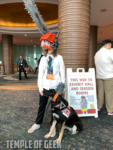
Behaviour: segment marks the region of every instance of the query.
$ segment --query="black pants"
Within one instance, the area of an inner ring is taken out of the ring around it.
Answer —
[[[24,72],[25,78],[27,78],[27,76],[26,72],[23,67],[19,67],[19,80],[21,80],[21,72]]]
[[[42,124],[45,111],[48,100],[49,97],[43,96],[40,95],[39,107],[36,120],[36,122],[35,120],[36,124]],[[52,124],[53,117],[52,116],[52,112],[51,115],[51,122],[50,123]]]
[[[36,67],[35,70],[34,74],[38,73],[37,72],[38,67]]]

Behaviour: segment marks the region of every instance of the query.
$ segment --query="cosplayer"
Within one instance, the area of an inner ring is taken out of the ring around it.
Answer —
[[[53,120],[52,122],[52,126],[51,126],[50,131],[44,138],[53,137],[56,135],[56,127],[55,127],[57,122],[61,124],[61,131],[57,140],[57,142],[61,142],[62,136],[63,136],[63,132],[65,128],[72,132],[72,134],[74,134],[83,129],[83,126],[81,121],[73,108],[69,106],[67,101],[62,97],[62,93],[64,92],[65,76],[65,68],[63,59],[61,55],[57,54],[58,42],[58,32],[54,32],[54,33],[49,32],[41,16],[40,15],[38,10],[33,0],[23,0],[25,4],[26,8],[37,25],[42,34],[43,34],[40,39],[41,43],[41,46],[44,51],[44,55],[41,59],[39,67],[38,82],[37,81],[38,85],[40,94],[39,108],[37,116],[35,123],[28,131],[28,133],[31,133],[40,128],[40,126],[42,123],[45,111],[45,110],[48,100],[49,97],[52,97],[51,103]]]
[[[40,128],[41,123],[42,124],[46,106],[48,101],[48,98],[50,97],[44,96],[43,91],[45,90],[56,89],[57,86],[60,82],[65,83],[65,68],[63,59],[61,55],[57,54],[58,42],[58,36],[59,32],[55,32],[53,33],[49,32],[49,31],[43,20],[33,0],[23,0],[25,4],[25,6],[28,11],[42,34],[41,39],[40,37],[41,45],[41,46],[44,51],[44,55],[41,59],[39,67],[38,81],[37,82],[39,89],[40,97],[39,104],[39,108],[37,116],[35,123],[28,131],[28,133],[31,133]],[[56,132],[56,130],[54,130],[54,131],[51,135],[51,136],[55,136]]]

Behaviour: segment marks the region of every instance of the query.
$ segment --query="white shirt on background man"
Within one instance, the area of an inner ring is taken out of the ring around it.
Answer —
[[[35,67],[38,67],[38,60],[35,60]]]
[[[113,49],[111,48],[112,49],[101,48],[95,55],[94,60],[95,58],[96,73],[96,78],[98,79],[102,79],[113,78]]]

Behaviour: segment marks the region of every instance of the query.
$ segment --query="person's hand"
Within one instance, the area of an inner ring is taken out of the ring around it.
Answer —
[[[43,96],[43,91],[42,92],[41,90],[40,95]]]

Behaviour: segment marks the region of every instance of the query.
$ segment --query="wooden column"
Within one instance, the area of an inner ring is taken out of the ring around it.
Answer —
[[[10,74],[14,73],[14,68],[13,64],[14,66],[13,61],[13,36],[11,35],[2,35],[2,52],[3,58],[2,56],[3,62],[3,63],[5,66],[5,74]]]
[[[90,29],[90,42],[89,53],[88,66],[90,68],[95,68],[94,61],[94,57],[97,50],[97,31],[98,27],[96,26],[91,26]]]
[[[67,68],[88,68],[88,63],[89,45],[89,41],[90,23],[90,2],[91,4],[90,0],[59,0],[59,6],[58,15],[59,23],[58,27],[60,32],[59,37],[59,54],[61,54],[63,56],[66,67]]]

